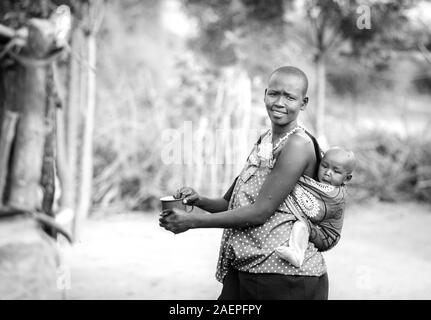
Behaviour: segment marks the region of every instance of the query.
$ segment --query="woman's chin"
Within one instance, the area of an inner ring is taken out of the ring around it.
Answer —
[[[280,117],[271,117],[270,119],[271,121],[274,125],[283,126],[287,124],[287,123],[286,119],[281,118],[283,117],[278,118]]]

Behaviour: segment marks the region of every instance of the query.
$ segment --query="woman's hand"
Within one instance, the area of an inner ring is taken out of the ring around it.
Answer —
[[[198,205],[198,204],[201,199],[200,195],[192,188],[188,187],[182,187],[175,192],[174,198],[179,199],[183,198],[183,203],[187,205],[199,206]]]
[[[172,209],[167,209],[163,211],[160,215],[159,221],[159,225],[167,230],[172,232],[176,234],[184,232],[194,227],[194,219],[195,215],[191,213],[188,213],[184,211],[179,209],[174,208]]]

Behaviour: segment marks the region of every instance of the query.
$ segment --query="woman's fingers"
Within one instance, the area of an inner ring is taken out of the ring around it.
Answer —
[[[159,226],[162,227],[167,230],[171,231],[172,227],[173,227],[172,224],[163,217],[160,217],[159,220]]]
[[[162,211],[159,216],[159,222],[165,224],[165,225],[174,221],[175,221],[175,209],[166,209]]]
[[[175,199],[179,199],[185,197],[183,196],[188,195],[188,190],[190,189],[186,187],[182,187],[182,188],[176,190],[175,194],[173,195]]]
[[[176,190],[174,194],[173,195],[174,198],[177,199],[179,198],[179,190]]]
[[[183,203],[186,204],[193,203],[199,199],[199,195],[197,193],[193,193],[184,198]]]
[[[190,196],[192,193],[193,195],[194,190],[188,187],[184,187],[179,190],[180,191],[179,198],[184,198]]]
[[[159,226],[175,234],[181,233],[188,230],[190,227],[184,226],[184,220],[183,222],[181,217],[185,217],[185,212],[181,210],[175,209],[168,209],[170,210],[165,210],[161,213],[169,213],[166,215],[160,215],[159,218]]]
[[[175,199],[180,199],[182,196],[181,189],[177,189],[174,195],[173,195]]]
[[[166,230],[171,232],[175,234],[179,233],[178,229],[170,224],[166,222],[161,222],[160,220],[159,225],[159,226],[165,229]]]
[[[166,217],[172,213],[173,213],[172,209],[167,209],[163,210],[160,214],[160,217]]]
[[[168,222],[162,217],[160,218],[159,219],[159,226],[163,227],[167,226]]]
[[[174,233],[175,234],[181,233],[188,230],[191,227],[184,226],[184,222],[183,220],[186,215],[187,215],[185,211],[177,209],[165,209],[167,210],[163,210],[159,217],[159,226],[163,227],[165,229]]]
[[[193,189],[189,187],[183,187],[177,190],[176,191],[174,195],[173,195],[175,199],[183,199],[183,203],[186,204],[192,203],[198,200],[199,199],[199,195]]]

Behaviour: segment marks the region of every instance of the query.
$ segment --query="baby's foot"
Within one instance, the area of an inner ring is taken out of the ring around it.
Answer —
[[[303,258],[299,252],[291,247],[285,246],[280,246],[275,249],[276,254],[283,259],[287,261],[293,265],[298,268],[302,265],[303,259]]]

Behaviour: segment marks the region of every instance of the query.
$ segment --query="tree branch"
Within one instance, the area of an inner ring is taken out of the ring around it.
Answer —
[[[424,46],[423,42],[420,42],[418,45],[418,47],[426,61],[430,64],[431,64],[431,54],[429,50]]]

